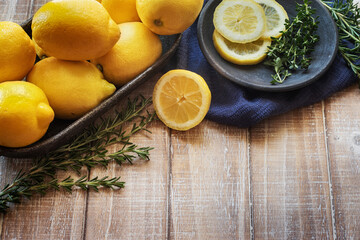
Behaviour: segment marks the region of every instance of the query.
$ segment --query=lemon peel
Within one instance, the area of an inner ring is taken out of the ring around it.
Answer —
[[[235,64],[242,65],[253,65],[258,63],[262,61],[266,58],[266,55],[268,48],[271,44],[271,40],[265,39],[259,39],[255,41],[248,43],[234,43],[226,39],[215,30],[213,34],[213,40],[215,48],[222,58],[226,60]]]

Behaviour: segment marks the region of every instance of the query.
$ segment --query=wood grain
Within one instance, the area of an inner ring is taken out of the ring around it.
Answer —
[[[75,190],[71,195],[62,191],[59,192],[51,191],[43,197],[39,196],[32,197],[31,201],[26,201],[10,210],[4,217],[2,231],[2,239],[82,239],[84,227],[86,204],[86,192],[79,190]],[[70,174],[59,174],[59,178],[62,179],[68,176]],[[22,166],[18,166],[13,172],[22,168]],[[9,164],[4,164],[1,166],[9,166]],[[10,171],[11,167],[6,170]],[[71,176],[76,177],[73,173]],[[4,160],[9,162],[9,159]]]
[[[135,161],[134,165],[125,164],[121,167],[112,164],[108,169],[96,168],[90,173],[91,177],[98,176],[121,176],[126,183],[125,189],[112,191],[102,189],[99,193],[76,190],[72,195],[62,192],[50,192],[45,197],[38,196],[13,207],[8,214],[0,216],[1,239],[225,239],[360,239],[360,114],[358,110],[360,90],[355,85],[322,102],[266,120],[250,129],[241,129],[217,124],[206,120],[197,127],[186,132],[169,130],[159,120],[150,125],[151,134],[139,133],[132,140],[141,146],[155,146],[149,162]],[[21,23],[32,15],[40,6],[51,0],[0,0],[0,21],[7,20]],[[0,157],[0,181],[1,187],[15,177],[16,172],[31,165],[32,159],[13,159]],[[149,97],[160,73],[134,92],[132,96],[141,94]],[[68,177],[68,173],[59,173],[60,178]],[[121,146],[108,149],[113,152]],[[116,107],[121,109],[122,102]]]
[[[324,140],[324,134],[322,108],[322,102],[312,106],[293,111],[265,121],[252,129],[250,135],[251,180],[253,196],[255,239],[330,239],[333,233],[332,224],[331,207],[326,154],[326,146]]]
[[[339,239],[360,239],[360,114],[359,110],[360,94],[358,86],[353,86],[333,96],[326,101],[326,112],[327,140],[330,151],[329,152],[331,178],[334,196],[333,197],[335,214],[336,228],[336,232]]]
[[[91,176],[121,176],[126,183],[125,189],[118,191],[102,191],[98,193],[89,192],[88,207],[86,218],[86,239],[165,239],[167,230],[168,182],[168,176],[169,130],[160,122],[158,121],[151,124],[150,129],[152,134],[139,133],[132,137],[132,141],[142,147],[151,146],[156,148],[151,151],[151,160],[147,162],[141,161],[137,161],[132,165],[126,164],[121,167],[112,165],[106,170],[99,168],[92,170]],[[159,74],[142,86],[131,97],[140,94],[146,97],[150,97],[155,83],[159,76]],[[116,151],[121,146],[117,146],[110,151]],[[117,106],[121,108],[123,101]]]
[[[360,114],[357,110],[359,107],[360,93],[358,84],[357,84],[333,96],[325,101],[325,126],[327,130],[326,136],[328,147],[330,186],[332,190],[333,214],[335,227],[334,234],[339,239],[360,239],[360,159]],[[353,1],[360,7],[360,0]]]
[[[171,138],[171,181],[170,185],[171,213],[169,239],[248,239],[250,235],[250,216],[248,170],[248,156],[247,131],[232,127],[222,126],[205,120],[202,124],[186,132],[172,131]]]

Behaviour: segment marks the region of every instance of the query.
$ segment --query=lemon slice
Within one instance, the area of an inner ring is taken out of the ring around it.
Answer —
[[[177,130],[187,130],[196,126],[203,120],[209,109],[211,100],[211,93],[204,79],[199,75],[193,72],[186,70],[179,69],[175,70],[171,70],[162,76],[155,85],[153,93],[153,104],[157,115],[164,124],[170,128]]]
[[[265,39],[259,39],[253,42],[247,43],[241,44],[243,43],[234,43],[228,40],[223,37],[215,30],[213,34],[213,40],[215,48],[221,56],[226,60],[235,64],[242,65],[253,65],[258,63],[265,59],[267,52],[268,48],[271,44],[271,40]]]
[[[224,37],[230,41],[238,43],[245,43],[257,40],[262,36],[265,30],[266,25],[266,21],[265,14],[263,8],[259,4],[252,0],[227,0],[221,2],[216,8],[214,12],[213,22],[216,30]]]
[[[274,0],[254,0],[258,3],[263,7],[265,13],[266,19],[266,29],[264,33],[261,38],[268,38],[270,39],[272,37],[277,38],[281,36],[283,34],[280,32],[285,30],[285,20],[289,18],[288,17],[287,13],[283,7],[278,3]]]

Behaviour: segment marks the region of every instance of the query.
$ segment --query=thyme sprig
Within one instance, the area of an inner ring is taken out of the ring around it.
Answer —
[[[297,14],[293,19],[285,21],[285,29],[279,38],[272,38],[271,46],[268,47],[267,59],[264,64],[274,67],[275,74],[272,75],[273,80],[271,82],[272,84],[283,83],[287,77],[291,76],[292,72],[299,68],[306,69],[310,66],[312,59],[310,55],[319,39],[319,37],[316,33],[318,22],[313,16],[317,10],[311,8],[309,0],[304,0],[302,4],[297,4],[296,9]]]
[[[147,112],[142,114],[144,110],[152,101],[141,97],[128,101],[127,107],[122,111],[118,112],[113,116],[100,119],[99,123],[95,123],[91,125],[81,134],[74,139],[68,144],[66,144],[42,157],[35,159],[33,166],[29,169],[19,171],[14,180],[3,188],[0,192],[0,211],[5,213],[8,208],[10,203],[20,203],[23,197],[29,198],[35,194],[45,194],[48,190],[53,189],[58,190],[63,189],[68,192],[71,192],[73,188],[77,187],[85,190],[92,189],[96,191],[101,187],[112,188],[123,188],[125,183],[120,181],[120,177],[109,178],[108,176],[101,178],[96,177],[88,180],[88,176],[82,176],[75,180],[69,176],[61,181],[56,178],[56,173],[60,170],[65,171],[72,170],[80,174],[80,170],[85,167],[89,170],[98,165],[106,167],[113,161],[120,165],[126,162],[132,163],[135,158],[140,158],[148,161],[150,152],[153,148],[149,147],[139,147],[130,141],[131,136],[142,130],[150,132],[145,128],[154,118],[156,114]],[[121,143],[122,148],[114,152],[110,152],[106,149],[111,145]],[[135,121],[130,130],[124,130],[124,123]]]
[[[339,35],[339,51],[344,59],[355,74],[359,78],[358,82],[360,88],[360,7],[352,0],[341,0],[325,1],[321,0],[321,3],[328,9],[336,23],[338,29]]]

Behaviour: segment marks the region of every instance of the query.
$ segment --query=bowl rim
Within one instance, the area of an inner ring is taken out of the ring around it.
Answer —
[[[82,132],[87,126],[109,110],[121,99],[133,91],[140,85],[145,82],[161,69],[174,54],[181,41],[182,35],[180,32],[180,34],[170,35],[161,37],[175,37],[174,41],[169,49],[158,58],[156,62],[132,80],[115,91],[112,95],[90,111],[78,119],[73,121],[73,122],[61,131],[45,139],[43,138],[32,144],[24,147],[16,148],[11,148],[0,146],[0,156],[15,158],[21,158],[38,157],[45,154],[50,151],[55,149],[68,142],[76,135]],[[31,31],[31,27],[32,17],[20,24],[26,31]],[[31,32],[27,32],[31,37]]]

